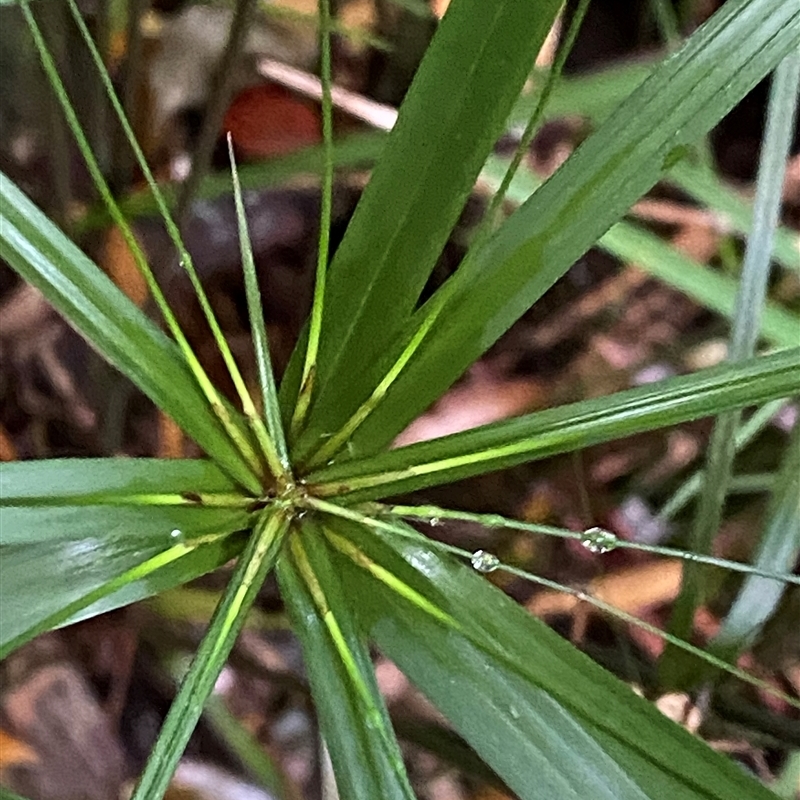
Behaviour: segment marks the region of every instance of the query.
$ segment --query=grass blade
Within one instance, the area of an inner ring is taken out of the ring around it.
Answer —
[[[244,380],[205,293],[191,257],[182,240],[179,229],[172,217],[158,185],[154,178],[114,89],[111,78],[77,5],[76,0],[66,0],[76,24],[90,54],[127,139],[133,151],[137,162],[154,197],[170,238],[179,256],[181,265],[186,271],[206,320],[241,401],[245,414],[249,419],[258,415]],[[246,457],[253,468],[258,472],[258,458],[249,441],[240,437],[237,443],[240,448],[244,448]]]
[[[450,296],[429,335],[376,410],[351,440],[355,453],[371,453],[385,446],[412,420],[425,409],[574,263],[646,191],[795,46],[800,38],[800,7],[782,0],[729,0],[612,115],[523,206],[512,215],[489,241],[426,305],[441,302],[441,292]],[[426,322],[428,310],[423,306],[404,329],[396,333],[387,355],[376,364],[362,358],[359,368],[347,374],[347,385],[329,399],[326,416],[309,425],[308,438],[339,428],[372,390],[412,336]]]
[[[331,264],[316,381],[316,396],[307,420],[312,432],[301,435],[295,451],[303,455],[321,433],[339,430],[376,384],[378,380],[352,404],[340,407],[335,400],[339,390],[354,381],[357,372],[390,342],[413,310],[424,285],[471,190],[482,165],[503,125],[559,8],[559,0],[542,0],[532,8],[528,0],[509,0],[501,4],[462,0],[449,7],[419,68],[383,154]],[[282,402],[291,406],[290,387],[299,383],[289,381],[282,391]]]
[[[259,589],[276,559],[289,524],[286,512],[282,510],[268,510],[262,514],[245,549],[237,562],[236,568],[204,638],[165,720],[157,741],[149,756],[146,766],[133,794],[132,800],[161,800],[185,747],[202,712],[204,703],[214,686]]]
[[[229,132],[228,143],[241,253],[248,309],[264,409],[265,424],[257,414],[250,420],[271,471],[283,483],[291,482],[291,467],[278,402],[277,389],[270,356],[260,292],[237,167],[233,150],[232,138]]]
[[[304,523],[304,531],[291,543],[291,556],[281,559],[278,571],[282,593],[289,606],[295,629],[300,637],[325,739],[335,768],[338,789],[342,800],[355,800],[359,798],[379,798],[389,800],[413,800],[402,759],[383,700],[378,690],[368,647],[352,616],[348,595],[332,565],[318,525]]]
[[[757,567],[770,570],[793,569],[800,554],[800,426],[796,425],[785,456],[754,562]],[[745,580],[718,633],[709,645],[712,651],[729,661],[754,643],[768,619],[773,615],[784,593],[782,585],[766,578],[753,577]]]
[[[757,404],[794,394],[800,382],[800,347],[733,365],[727,365],[602,397],[558,407],[363,458],[323,468],[304,478],[318,496],[343,495],[351,502],[378,499],[487,472],[559,453],[572,451],[608,440],[711,415],[723,410]]]
[[[329,514],[361,524],[373,529],[404,537],[420,545],[453,555],[471,564],[476,571],[483,573],[503,571],[549,589],[570,595],[628,624],[634,625],[666,641],[672,645],[718,669],[722,670],[744,682],[765,690],[800,710],[800,701],[776,689],[766,682],[714,654],[692,645],[633,615],[594,596],[582,589],[576,589],[542,577],[501,561],[494,555],[481,550],[473,552],[426,537],[398,520],[394,521],[376,519],[332,504],[315,501],[311,506]],[[348,547],[340,548],[347,552]],[[372,569],[377,575],[379,570]]]
[[[540,797],[657,800],[666,797],[725,800],[731,797],[768,798],[770,792],[666,718],[469,568],[437,554],[420,542],[342,521],[330,524],[328,538],[336,549],[334,562],[343,579],[359,599],[354,613],[380,649],[427,695],[475,750],[520,797],[529,800]]]
[[[330,244],[330,232],[332,216],[333,167],[334,160],[333,145],[331,50],[331,36],[332,20],[330,0],[319,0],[319,24],[321,59],[320,69],[322,100],[323,167],[320,224],[314,294],[304,361],[297,402],[291,420],[291,429],[293,438],[297,437],[305,420],[313,396],[324,309]]]
[[[233,507],[248,507],[255,498],[242,494],[236,484],[211,461],[191,459],[118,458],[73,458],[0,463],[0,506],[110,504],[219,506],[227,502]]]
[[[588,8],[589,0],[582,0],[572,17],[565,41],[560,49],[554,65],[549,72],[536,106],[528,122],[500,185],[494,195],[475,236],[465,259],[470,258],[470,253],[477,252],[493,231],[499,218],[502,204],[512,180],[528,149],[538,126],[543,118],[547,102],[560,77],[563,66],[573,45],[579,29]],[[394,364],[390,366],[370,396],[355,412],[336,433],[323,442],[312,458],[303,461],[308,469],[327,463],[342,449],[383,400],[391,387],[427,336],[444,306],[444,299],[430,308],[427,318],[420,326]],[[302,453],[297,457],[302,459]]]
[[[53,306],[113,365],[126,375],[157,405],[165,411],[229,474],[256,496],[261,492],[259,482],[221,424],[176,347],[111,281],[82,251],[47,219],[43,213],[4,175],[0,174],[0,256],[27,281],[39,289]]]
[[[773,237],[779,214],[784,176],[794,128],[794,122],[800,89],[800,50],[796,50],[780,63],[774,75],[768,108],[767,121],[757,180],[753,231],[748,239],[727,362],[734,363],[752,356],[755,349],[770,268]],[[720,525],[735,452],[735,437],[741,417],[740,410],[733,410],[717,418],[710,442],[703,489],[700,495],[690,539],[693,551],[708,553]],[[682,589],[673,609],[669,632],[681,638],[689,638],[696,608],[704,603],[708,593],[700,566],[689,564],[684,572]],[[660,672],[667,685],[682,685],[695,679],[686,660],[667,648],[661,659]]]
[[[153,506],[64,504],[60,505],[5,505],[0,508],[0,550],[3,562],[3,579],[0,583],[0,648],[4,654],[43,630],[65,623],[84,609],[111,594],[124,591],[130,582],[147,583],[153,573],[189,556],[200,547],[212,546],[191,562],[201,570],[187,575],[183,565],[177,570],[188,579],[211,569],[209,559],[231,549],[220,545],[223,538],[250,525],[250,515],[247,509],[174,506]]]
[[[393,504],[369,509],[372,514],[389,514],[396,517],[425,520],[432,524],[437,524],[446,519],[474,522],[490,528],[503,528],[532,534],[545,535],[591,543],[585,531],[576,531],[539,524],[522,522],[496,514],[482,514],[442,508],[435,506],[410,506]],[[741,573],[758,575],[779,581],[800,585],[800,577],[783,571],[763,570],[757,566],[673,548],[646,544],[619,538],[604,530],[603,550],[629,549],[666,557],[698,562]],[[308,502],[315,508],[335,514],[340,507],[325,501],[312,499]]]

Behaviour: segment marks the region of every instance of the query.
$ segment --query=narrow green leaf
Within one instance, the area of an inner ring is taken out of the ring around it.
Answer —
[[[164,794],[185,747],[202,712],[204,703],[214,686],[259,589],[275,561],[283,541],[289,522],[285,511],[269,509],[262,514],[241,556],[223,597],[214,615],[204,638],[165,720],[157,741],[150,754],[143,773],[132,796],[132,800],[159,800]]]
[[[385,149],[331,265],[316,381],[319,393],[310,412],[309,421],[316,418],[314,407],[321,403],[326,426],[330,399],[328,384],[339,388],[353,379],[353,374],[384,348],[413,309],[493,143],[499,134],[560,5],[559,0],[542,0],[533,7],[527,0],[487,3],[482,0],[460,0],[449,7],[418,70]],[[315,422],[315,433],[337,430],[357,406],[350,406],[335,427],[321,430]]]
[[[270,468],[275,476],[285,482],[291,478],[291,467],[278,402],[277,389],[270,356],[260,292],[237,167],[233,150],[232,136],[228,132],[228,146],[234,191],[234,195],[248,310],[264,408],[264,422],[256,415],[250,420]]]
[[[0,584],[0,652],[6,653],[39,632],[72,619],[78,612],[109,594],[124,590],[126,582],[141,581],[170,562],[187,556],[198,546],[218,541],[232,532],[248,527],[250,514],[244,509],[193,508],[178,506],[95,506],[77,505],[47,506],[4,506],[0,510],[0,550],[3,562],[3,579]],[[207,552],[197,563],[209,570]],[[147,563],[142,574],[135,571]]]
[[[339,793],[342,800],[370,798],[413,800],[400,753],[383,700],[378,690],[368,648],[362,634],[355,625],[346,598],[349,592],[342,584],[321,538],[321,531],[317,525],[304,523],[301,541],[293,538],[291,552],[282,558],[278,566],[280,586],[305,653],[305,659],[324,735],[335,770]]]
[[[323,151],[323,168],[321,194],[320,225],[313,300],[299,391],[291,422],[292,437],[296,438],[303,426],[314,392],[318,367],[318,357],[325,302],[332,216],[333,178],[333,124],[331,58],[331,40],[332,20],[330,0],[318,0],[320,45],[321,58],[320,63]]]
[[[511,519],[498,514],[481,514],[443,508],[435,506],[378,505],[377,509],[369,509],[372,514],[389,514],[399,517],[425,520],[432,524],[438,524],[448,519],[472,522],[491,528],[503,528],[532,534],[552,536],[584,542],[590,541],[585,531],[576,531]],[[740,573],[760,575],[774,580],[800,584],[800,577],[787,573],[785,565],[777,571],[765,572],[757,566],[668,547],[621,539],[604,530],[603,548],[607,551],[618,549],[629,549],[661,556],[702,563]],[[331,503],[311,498],[308,503],[313,507],[331,513],[342,512]]]
[[[134,153],[135,159],[155,199],[168,234],[180,259],[180,264],[187,274],[197,299],[247,416],[251,419],[255,414],[255,408],[242,375],[216,317],[194,266],[193,260],[184,243],[177,225],[173,219],[116,93],[109,73],[75,0],[66,0],[73,19],[90,55],[127,140]],[[258,459],[249,437],[245,436],[233,422],[224,405],[215,401],[215,412],[221,416],[226,429],[235,440],[237,448],[244,456],[249,465],[256,473],[260,472]],[[215,390],[209,383],[207,389]]]
[[[773,239],[779,215],[784,177],[792,138],[800,86],[800,47],[778,65],[773,79],[768,107],[767,122],[761,154],[757,181],[753,231],[748,240],[727,357],[730,364],[752,357],[755,351],[770,270]],[[720,525],[735,454],[735,439],[741,416],[739,408],[718,416],[708,448],[707,467],[690,537],[691,549],[703,553],[709,552]],[[674,605],[670,622],[670,632],[684,640],[690,637],[695,611],[709,596],[709,588],[704,571],[697,565],[689,564],[684,572],[681,591]],[[668,647],[663,654],[659,666],[660,675],[667,684],[682,687],[695,680],[689,660]]]
[[[729,0],[672,56],[665,61],[521,208],[511,216],[485,247],[440,289],[447,303],[424,342],[378,408],[351,439],[355,453],[372,453],[384,446],[432,402],[560,277],[682,154],[711,128],[800,41],[800,0]],[[427,323],[429,308],[435,308],[443,296],[437,293],[417,313],[405,329],[393,335],[395,342],[384,356],[373,364],[366,344],[337,390],[327,395],[307,437],[320,437],[338,429],[380,381],[412,335]]]
[[[679,798],[686,800],[770,797],[770,793],[734,765],[680,728],[470,569],[438,555],[418,543],[341,522],[334,526],[341,534],[332,538],[338,550],[334,560],[349,589],[353,611],[377,644],[438,707],[479,754],[522,799],[606,797],[610,800]]]
[[[231,476],[253,493],[259,494],[260,484],[224,430],[175,345],[111,281],[96,265],[77,248],[16,186],[7,176],[0,174],[0,256],[27,281],[38,288],[63,316],[101,352],[104,357],[126,375],[161,408],[165,411]]]
[[[726,409],[755,405],[794,394],[800,384],[800,347],[732,365],[727,365],[602,397],[562,406],[379,454],[323,468],[308,475],[306,480],[319,495],[346,495],[349,501],[378,499],[471,476],[649,430],[712,415]]]
[[[757,567],[770,570],[792,570],[800,554],[800,427],[796,426],[790,441],[783,463],[754,562]],[[785,586],[767,578],[753,576],[745,580],[719,631],[710,644],[711,651],[730,661],[741,652],[753,644],[767,621],[774,613],[785,591]]]
[[[237,485],[211,461],[197,459],[105,458],[28,460],[0,464],[0,507],[14,505],[60,505],[97,504],[219,505],[223,502],[242,507],[252,504],[254,498],[243,495]]]

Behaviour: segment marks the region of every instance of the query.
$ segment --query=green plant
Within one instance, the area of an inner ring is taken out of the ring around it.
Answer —
[[[388,713],[378,692],[368,649],[374,643],[431,699],[488,765],[521,797],[693,798],[770,797],[770,792],[670,721],[476,574],[504,567],[490,554],[463,554],[422,535],[403,521],[410,515],[429,519],[458,512],[379,505],[398,494],[639,432],[791,396],[800,390],[800,348],[792,348],[614,395],[577,403],[397,450],[387,449],[395,435],[426,408],[528,308],[740,99],[800,44],[800,1],[731,0],[653,73],[548,181],[495,230],[484,230],[453,277],[420,307],[419,295],[497,136],[501,132],[560,4],[555,2],[455,0],[437,32],[343,241],[327,271],[327,242],[321,242],[313,318],[277,392],[272,374],[243,211],[239,209],[243,261],[264,412],[259,413],[217,327],[215,332],[240,393],[241,412],[225,401],[204,374],[140,255],[139,260],[175,340],[167,338],[7,177],[0,184],[0,256],[46,295],[57,309],[203,448],[209,460],[55,460],[2,466],[2,656],[40,633],[185,583],[237,557],[237,564],[133,797],[160,798],[264,578],[274,566],[303,653],[342,798],[412,798]],[[721,562],[700,552],[687,557],[797,584],[780,570]],[[322,228],[328,228],[333,157],[328,123]],[[578,534],[590,548],[609,549],[622,544],[600,532]],[[105,184],[84,137],[81,145],[100,188]],[[104,193],[112,215],[124,231],[126,222],[109,191]],[[54,68],[49,75],[67,111],[71,107]],[[194,269],[172,226],[185,268]],[[323,57],[323,85],[329,87],[329,56]],[[510,520],[482,517],[486,524],[516,525]],[[323,35],[331,22],[322,1]],[[36,32],[30,5],[20,7]],[[70,120],[80,143],[78,118]]]

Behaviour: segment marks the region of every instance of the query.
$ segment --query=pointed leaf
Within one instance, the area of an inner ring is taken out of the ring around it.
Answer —
[[[348,461],[312,472],[306,479],[318,494],[347,495],[349,500],[378,499],[483,473],[626,436],[715,414],[723,410],[757,404],[795,394],[800,383],[800,347],[771,355],[715,368],[614,394],[562,406],[389,451],[370,457]]]
[[[240,488],[211,461],[195,459],[109,458],[68,458],[0,463],[0,505],[96,504],[117,502],[167,504],[202,504],[204,499],[217,505],[223,502],[243,507],[253,499],[241,494]]]
[[[278,573],[282,594],[290,611],[294,629],[302,643],[317,710],[334,767],[340,797],[344,800],[371,798],[413,800],[400,753],[383,700],[378,690],[368,648],[361,632],[357,629],[345,598],[349,590],[344,588],[330,561],[330,555],[320,537],[321,531],[315,524],[304,525],[300,548],[293,541],[292,554],[284,556],[278,564]]]
[[[38,288],[60,313],[107,358],[180,425],[230,475],[253,492],[259,492],[259,484],[226,434],[176,347],[111,281],[90,259],[86,256],[4,175],[0,174],[0,255],[26,280]]]
[[[251,518],[246,508],[218,508],[193,505],[83,505],[89,496],[77,494],[63,505],[12,505],[16,498],[4,496],[0,514],[0,547],[3,563],[3,579],[0,583],[0,652],[7,652],[41,631],[91,614],[85,610],[91,605],[94,613],[168,587],[178,577],[187,581],[223,563],[232,553],[231,546],[221,544],[226,535],[247,527]],[[35,464],[25,465],[23,469],[3,468],[4,476],[29,472]],[[64,462],[45,462],[51,474],[63,468]],[[79,481],[64,480],[60,486],[75,490]],[[20,497],[24,492],[14,492],[21,502],[30,502],[31,497]],[[14,490],[14,480],[3,483]],[[115,593],[116,601],[109,601],[108,596]],[[136,480],[137,487],[147,482]]]
[[[432,402],[509,328],[607,229],[738,102],[800,41],[800,0],[729,0],[642,84],[525,204],[509,218],[494,237],[459,269],[444,289],[449,300],[418,350],[382,402],[351,440],[355,452],[373,452],[385,445]],[[392,351],[375,364],[367,357],[373,352],[365,344],[359,368],[349,369],[338,391],[327,393],[308,437],[319,437],[338,429],[370,394],[421,323],[424,306],[392,344]],[[376,324],[380,324],[382,309],[375,309]]]
[[[350,372],[381,351],[413,309],[492,145],[502,132],[506,120],[560,6],[559,0],[505,0],[501,3],[488,3],[483,0],[460,0],[449,7],[420,66],[380,160],[331,265],[316,382],[321,398],[329,381],[338,387],[351,381]]]
[[[613,800],[661,800],[666,797],[684,800],[728,800],[732,797],[768,799],[771,793],[662,714],[467,567],[444,558],[419,544],[336,520],[330,527],[347,535],[331,537],[338,552],[335,562],[349,589],[354,612],[379,647],[391,658],[451,721],[478,753],[524,800],[545,797],[580,800],[588,796]]]

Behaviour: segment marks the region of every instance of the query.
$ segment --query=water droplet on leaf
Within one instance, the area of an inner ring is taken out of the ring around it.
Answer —
[[[618,543],[618,539],[613,533],[598,527],[593,527],[586,530],[582,536],[581,543],[586,549],[595,554],[604,554],[616,548]]]
[[[483,573],[489,573],[497,569],[500,565],[499,559],[493,554],[483,550],[476,550],[471,557],[471,566],[477,571]]]
[[[442,520],[438,517],[431,517],[428,521],[429,525],[434,527],[438,526],[442,524]]]
[[[174,541],[182,541],[184,537],[183,532],[179,529],[173,529],[170,534],[171,539]]]

